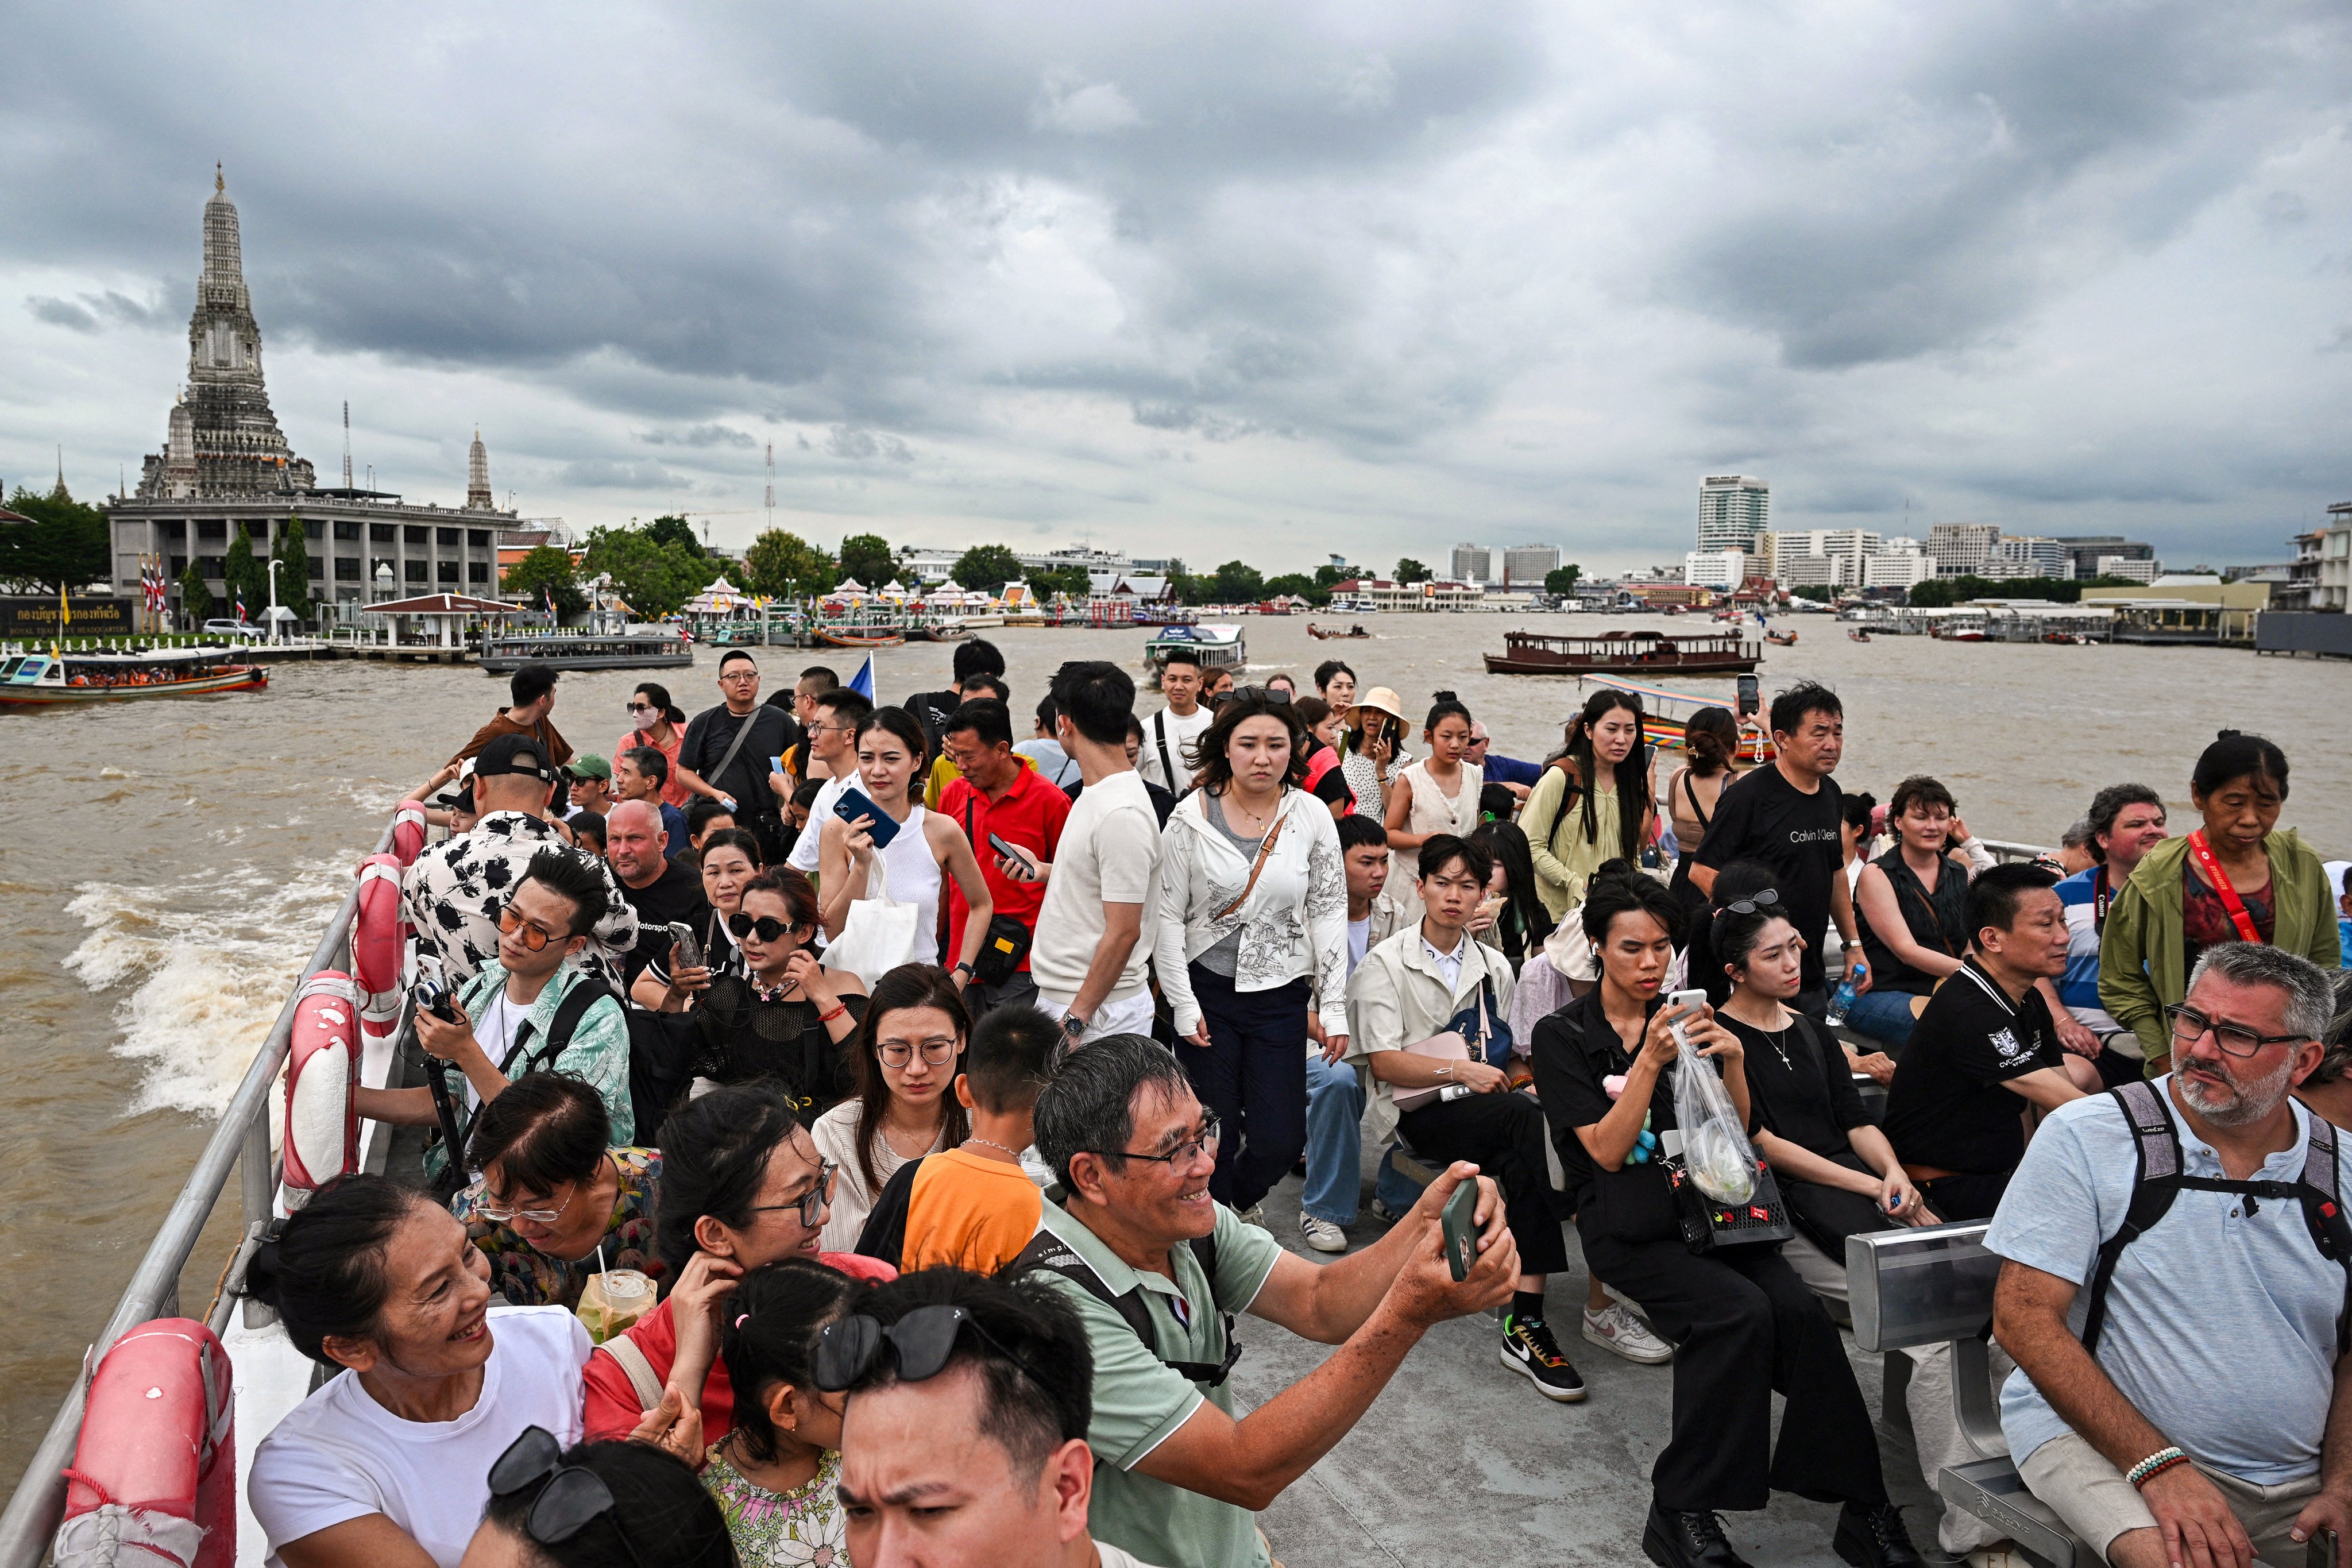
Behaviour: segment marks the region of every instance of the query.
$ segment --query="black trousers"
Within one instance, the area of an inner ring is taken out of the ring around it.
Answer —
[[[1183,1040],[1174,1047],[1202,1105],[1219,1119],[1223,1131],[1210,1186],[1213,1197],[1239,1211],[1255,1206],[1296,1163],[1306,1147],[1306,1025],[1309,982],[1303,978],[1269,991],[1238,992],[1234,980],[1196,963],[1188,967],[1190,982],[1205,1020],[1211,1042],[1206,1049]]]
[[[1676,1342],[1672,1436],[1653,1468],[1654,1492],[1660,1506],[1675,1510],[1760,1510],[1774,1489],[1819,1501],[1879,1508],[1887,1501],[1875,1432],[1836,1330],[1821,1304],[1773,1247],[1752,1246],[1700,1258],[1690,1253],[1678,1238],[1631,1244],[1589,1232],[1582,1238],[1591,1270],[1634,1300],[1660,1331]],[[1779,1443],[1770,1447],[1770,1394],[1787,1396]]]
[[[1781,1177],[1782,1193],[1795,1227],[1836,1262],[1845,1259],[1845,1237],[1894,1228],[1896,1223],[1883,1212],[1874,1197],[1847,1189]]]
[[[1928,1208],[1944,1222],[1992,1218],[2011,1177],[2009,1172],[1988,1174],[1960,1174],[1915,1183]]]
[[[1507,1218],[1517,1245],[1521,1271],[1534,1276],[1565,1272],[1569,1262],[1560,1224],[1568,1217],[1566,1199],[1550,1189],[1545,1146],[1548,1131],[1541,1110],[1528,1094],[1516,1092],[1473,1094],[1448,1101],[1433,1100],[1400,1114],[1400,1129],[1413,1150],[1433,1163],[1469,1160],[1496,1180],[1506,1203]]]

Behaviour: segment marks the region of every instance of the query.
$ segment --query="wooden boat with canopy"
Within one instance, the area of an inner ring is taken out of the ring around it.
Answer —
[[[1654,630],[1614,631],[1594,637],[1566,637],[1523,631],[1507,632],[1505,653],[1484,655],[1488,674],[1736,674],[1752,672],[1762,658],[1761,646],[1737,635],[1671,637]]]

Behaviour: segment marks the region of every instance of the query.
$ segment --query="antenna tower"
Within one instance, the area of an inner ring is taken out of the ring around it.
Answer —
[[[348,491],[353,488],[352,462],[351,446],[348,400],[344,400],[342,405],[343,442],[342,466],[343,488]]]

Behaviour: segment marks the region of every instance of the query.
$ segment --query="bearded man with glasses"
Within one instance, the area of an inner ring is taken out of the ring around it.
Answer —
[[[2352,1359],[2346,1355],[2352,1237],[2344,1216],[2338,1134],[2292,1096],[2319,1066],[2333,999],[2329,975],[2283,948],[2233,942],[2207,948],[2168,1023],[2172,1072],[2059,1109],[2041,1127],[2004,1195],[1985,1245],[2005,1259],[1995,1300],[1995,1334],[2019,1364],[2002,1396],[2002,1429],[2025,1484],[2105,1560],[2124,1568],[2299,1563],[2318,1531],[2352,1531]]]
[[[1093,1362],[1088,1442],[1098,1463],[1087,1520],[1095,1538],[1164,1568],[1261,1568],[1270,1558],[1251,1518],[1330,1450],[1364,1414],[1414,1343],[1433,1325],[1504,1303],[1518,1271],[1517,1255],[1495,1184],[1466,1162],[1452,1164],[1382,1240],[1319,1267],[1283,1249],[1264,1228],[1244,1225],[1208,1194],[1222,1129],[1203,1110],[1175,1057],[1146,1036],[1115,1034],[1076,1048],[1040,1096],[1034,1114],[1035,1144],[1067,1195],[1045,1208],[1037,1240],[1011,1267],[1059,1292],[1084,1322]],[[1313,1373],[1236,1419],[1228,1378],[1241,1348],[1233,1332],[1234,1315],[1244,1310],[1339,1350]],[[1464,1280],[1454,1280],[1441,1247],[1439,1211],[1460,1183],[1476,1182],[1477,1258]]]

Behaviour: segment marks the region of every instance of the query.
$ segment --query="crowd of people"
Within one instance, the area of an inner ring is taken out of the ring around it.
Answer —
[[[816,666],[763,701],[758,654],[723,655],[715,705],[689,719],[659,684],[637,687],[610,756],[575,753],[551,723],[557,678],[536,668],[424,790],[446,832],[406,872],[418,980],[398,1085],[362,1091],[361,1115],[425,1134],[420,1168],[329,1183],[260,1246],[247,1286],[330,1375],[255,1455],[249,1500],[284,1568],[625,1563],[1257,1568],[1275,1553],[1254,1517],[1347,1436],[1430,1329],[1492,1312],[1498,1372],[1556,1404],[1589,1397],[1547,1310],[1553,1277],[1585,1274],[1580,1340],[1669,1380],[1643,1547],[1660,1568],[1738,1568],[1721,1512],[1763,1509],[1775,1489],[1840,1506],[1832,1549],[1858,1568],[1919,1563],[1844,1344],[1846,1238],[1891,1228],[1990,1219],[2003,1426],[2026,1484],[2111,1563],[2234,1568],[2352,1522],[2351,1252],[2332,1128],[2352,1125],[2345,872],[2279,825],[2290,766],[2272,742],[2225,731],[2186,780],[2199,826],[2177,837],[2155,788],[2107,784],[2054,855],[2031,859],[1971,835],[1946,783],[1902,777],[1885,805],[1840,787],[1846,715],[1834,691],[1799,683],[1756,714],[1702,709],[1663,762],[1638,695],[1596,690],[1541,763],[1507,758],[1454,692],[1435,691],[1421,715],[1339,661],[1254,684],[1171,653],[1153,712],[1115,663],[1063,664],[1017,740],[1002,656],[964,641],[950,689],[881,707]],[[1313,1372],[1247,1411],[1232,1392],[1244,1312],[1335,1349]],[[1710,1136],[1725,1130],[1755,1169],[1763,1241],[1693,1223]],[[1907,1400],[1925,1479],[1962,1455],[1949,1355],[1916,1351]],[[2011,1550],[1994,1527],[1948,1508],[1937,1544],[1982,1565]],[[1269,1228],[1267,1194],[1300,1181],[1296,1248]]]

